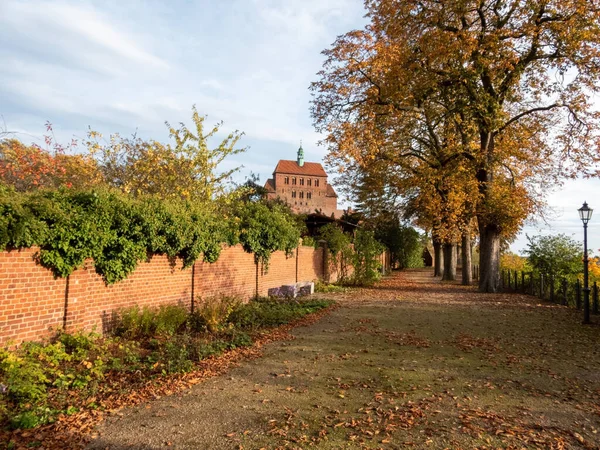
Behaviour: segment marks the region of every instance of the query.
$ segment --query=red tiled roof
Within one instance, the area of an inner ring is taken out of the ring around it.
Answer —
[[[337,199],[337,195],[335,191],[332,186],[328,183],[327,186],[326,196],[329,197],[336,197]]]
[[[301,168],[298,164],[296,160],[280,160],[277,165],[275,169],[274,173],[281,173],[301,175],[309,176],[313,176],[328,177],[325,171],[320,163],[306,162]]]
[[[267,179],[267,181],[265,183],[264,188],[270,193],[274,193],[275,191],[274,183],[273,179]]]

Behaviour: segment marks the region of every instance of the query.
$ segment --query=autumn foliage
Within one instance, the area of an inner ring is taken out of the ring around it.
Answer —
[[[600,49],[596,40],[600,30],[598,6],[585,0],[558,0],[510,1],[496,0],[441,2],[434,0],[366,0],[368,26],[342,35],[324,53],[326,59],[318,80],[311,85],[314,96],[312,112],[317,130],[324,133],[330,163],[339,169],[351,191],[365,175],[384,181],[371,195],[393,196],[397,204],[443,244],[452,244],[460,234],[469,233],[477,226],[480,248],[480,290],[494,293],[499,287],[499,260],[501,244],[513,238],[529,215],[543,209],[546,190],[566,177],[600,175],[599,128],[600,116],[592,102],[600,81]]]
[[[57,188],[61,187],[76,188],[101,184],[102,178],[96,161],[88,155],[76,154],[69,154],[64,150],[49,151],[36,145],[26,145],[15,139],[10,139],[0,143],[0,178],[6,184],[13,187],[18,191],[24,192],[44,188]]]

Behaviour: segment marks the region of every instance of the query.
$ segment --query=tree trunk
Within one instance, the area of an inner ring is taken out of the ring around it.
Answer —
[[[433,241],[434,255],[434,276],[443,276],[443,257],[441,249],[441,242],[436,240]]]
[[[462,246],[461,244],[462,250],[462,285],[470,285],[472,282],[472,262],[471,243],[471,239],[470,232],[465,232],[462,236]]]
[[[500,285],[500,229],[497,223],[494,222],[480,213],[478,219],[480,238],[479,286],[481,292],[493,293],[498,292]],[[495,154],[494,147],[494,133],[488,130],[482,129],[480,132],[482,154],[486,155],[486,160],[483,166],[478,169],[477,176],[479,184],[479,190],[483,204],[487,204],[494,182],[494,174],[492,169]]]
[[[495,225],[488,225],[484,226],[480,226],[480,256],[479,289],[481,292],[494,293],[498,292],[500,284],[500,233]]]
[[[447,281],[452,281],[456,280],[457,265],[456,250],[456,243],[444,243],[443,248],[444,269],[443,273],[442,280]]]

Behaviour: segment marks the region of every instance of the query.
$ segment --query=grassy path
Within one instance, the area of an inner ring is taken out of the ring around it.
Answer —
[[[295,340],[267,345],[262,358],[244,362],[227,374],[198,385],[178,395],[164,397],[114,415],[98,427],[98,436],[88,447],[95,449],[212,449],[307,448],[338,449],[383,448],[480,449],[503,448],[600,448],[600,327],[580,325],[580,313],[558,306],[537,303],[536,299],[518,295],[483,295],[470,288],[436,282],[429,271],[420,270],[394,274],[372,289],[358,289],[333,296],[342,306],[315,324],[294,330]]]

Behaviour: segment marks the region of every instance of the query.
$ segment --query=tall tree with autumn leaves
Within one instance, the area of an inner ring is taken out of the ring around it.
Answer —
[[[593,94],[598,92],[600,77],[600,3],[596,0],[459,0],[451,2],[432,0],[366,0],[369,22],[364,30],[353,31],[342,36],[325,53],[327,58],[319,80],[312,85],[314,96],[312,112],[317,129],[325,134],[331,162],[341,168],[352,160],[367,169],[382,147],[395,152],[396,159],[405,161],[399,167],[407,167],[436,153],[435,145],[439,143],[450,159],[465,168],[466,180],[476,186],[476,195],[471,195],[480,238],[480,290],[495,293],[499,284],[499,254],[501,239],[508,239],[518,231],[526,217],[542,203],[545,187],[560,182],[563,177],[600,175],[598,127],[600,116],[591,103]],[[431,141],[417,147],[421,133],[423,129]],[[453,144],[448,146],[440,137],[451,136]]]

